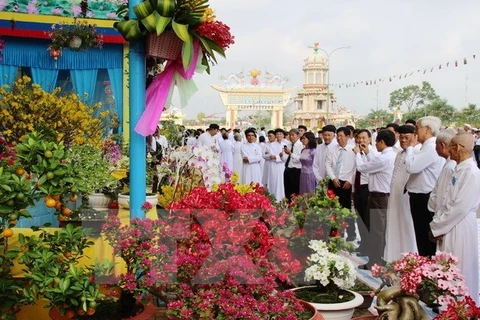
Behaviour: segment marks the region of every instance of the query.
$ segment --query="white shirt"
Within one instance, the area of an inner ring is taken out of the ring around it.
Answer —
[[[428,209],[432,212],[436,213],[442,210],[442,207],[446,205],[447,189],[451,182],[452,176],[455,170],[456,165],[455,161],[448,158],[440,174],[435,186],[430,195],[428,203]]]
[[[357,153],[356,158],[356,162],[357,170],[363,173],[369,173],[369,181],[368,183],[370,192],[375,192],[390,193],[390,187],[396,155],[396,153],[392,147],[387,147],[379,154],[370,159],[366,163],[359,153]]]
[[[348,144],[343,148],[339,145],[329,148],[328,149],[326,160],[326,170],[327,176],[332,179],[338,179],[342,181],[347,181],[353,184],[355,176],[356,171],[355,158],[355,154],[352,150],[352,145]],[[340,156],[340,152],[345,152],[338,177],[333,173],[335,172],[337,160]]]
[[[407,172],[411,175],[407,183],[406,187],[409,192],[416,193],[421,193],[425,194],[431,192],[435,186],[437,180],[445,162],[445,159],[439,156],[436,151],[436,138],[433,137],[426,140],[418,152],[414,152],[414,147],[409,146],[406,150],[407,156],[405,161]]]
[[[303,144],[301,143],[300,139],[298,139],[293,146],[293,151],[290,156],[290,160],[288,166],[288,168],[296,168],[301,169],[300,155],[303,148]],[[287,148],[292,151],[292,143],[288,141]],[[286,163],[287,161],[289,156],[286,154],[284,154],[283,158]]]
[[[329,145],[328,143],[328,145],[324,143],[317,146],[314,157],[313,167],[313,171],[315,176],[317,180],[318,181],[322,180],[326,178],[326,157],[327,149],[333,146],[339,145],[338,144],[338,142],[334,138]]]
[[[364,161],[368,161],[372,160],[375,156],[379,154],[375,146],[369,146],[369,152],[366,156],[364,153],[361,153],[361,156]],[[365,185],[369,183],[369,174],[365,172],[360,172],[361,174],[360,181],[360,185]],[[357,171],[359,171],[357,166],[356,172]]]
[[[393,147],[393,149],[396,153],[400,153],[399,152],[403,151],[403,150],[400,145],[400,142],[401,141],[397,140]]]
[[[161,135],[157,138],[156,137],[156,142],[158,142],[161,147],[162,145],[163,150],[167,149],[168,147],[168,142],[165,136]]]
[[[198,143],[196,143],[200,146],[215,147],[215,150],[220,151],[218,135],[212,136],[208,131],[201,134],[198,139]]]

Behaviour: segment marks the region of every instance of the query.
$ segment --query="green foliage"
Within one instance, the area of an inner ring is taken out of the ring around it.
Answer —
[[[428,116],[433,116],[437,117],[441,119],[443,125],[450,125],[454,123],[455,119],[456,109],[452,106],[448,104],[446,100],[436,100],[423,107],[415,109],[403,115],[403,119],[417,119],[421,117]]]
[[[394,118],[393,114],[386,110],[379,110],[377,111],[371,110],[369,114],[364,117],[356,122],[356,127],[359,128],[375,128],[382,127],[389,123],[393,122]]]
[[[389,108],[393,110],[403,106],[407,108],[407,112],[411,112],[412,110],[429,102],[439,99],[439,97],[429,83],[423,80],[421,88],[417,85],[410,85],[400,89],[394,91],[390,93],[390,99]]]
[[[290,240],[289,246],[293,248],[307,248],[310,240],[322,240],[327,242],[327,246],[330,252],[337,253],[341,250],[353,250],[353,245],[345,241],[341,235],[341,231],[346,228],[346,220],[350,218],[356,218],[355,212],[341,207],[338,199],[333,192],[327,189],[328,181],[324,179],[319,185],[314,193],[310,193],[294,198],[291,210],[294,223],[301,231],[299,234],[295,234]]]
[[[476,105],[474,104],[469,104],[467,107],[456,113],[455,118],[457,125],[461,126],[465,124],[469,124],[473,127],[478,128],[480,127],[480,109],[477,109]]]
[[[81,309],[85,311],[105,296],[98,291],[98,284],[92,283],[91,278],[91,271],[79,265],[79,261],[88,247],[94,244],[87,239],[87,235],[82,227],[74,227],[69,223],[66,228],[50,233],[42,229],[40,235],[26,236],[19,234],[20,251],[18,262],[25,266],[25,277],[30,281],[23,291],[26,298],[35,300],[42,298],[48,301],[50,307],[58,307],[62,313],[68,310],[74,310]]]
[[[253,121],[253,125],[258,128],[265,127],[270,127],[271,124],[272,114],[274,112],[270,111],[257,111],[253,116],[254,120]],[[285,118],[284,121],[285,123]]]
[[[47,195],[61,195],[69,192],[76,193],[76,183],[78,179],[72,174],[73,170],[71,164],[67,161],[68,157],[63,142],[58,143],[51,141],[46,141],[42,134],[33,132],[26,137],[23,143],[19,144],[15,149],[18,157],[23,165],[24,169],[36,180],[35,187],[41,193],[37,193],[37,198]]]
[[[32,304],[34,300],[25,299],[23,293],[23,289],[26,285],[26,281],[22,279],[10,279],[0,278],[0,315],[6,318],[0,317],[0,319],[16,319],[14,314],[18,312],[22,305]]]
[[[111,169],[108,161],[102,157],[102,153],[100,149],[90,145],[73,146],[69,153],[69,161],[71,165],[73,174],[78,177],[77,179],[76,186],[83,195],[88,195],[96,192],[115,195],[119,192],[119,183],[111,174]]]
[[[181,137],[180,132],[178,127],[173,120],[165,120],[160,122],[162,127],[161,132],[166,138],[170,146],[175,147],[180,145],[181,143]]]

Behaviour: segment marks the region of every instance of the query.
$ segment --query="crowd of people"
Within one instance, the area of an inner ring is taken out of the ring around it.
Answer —
[[[392,123],[376,130],[356,129],[351,126],[338,127],[327,125],[315,134],[303,126],[286,131],[280,128],[266,132],[265,129],[228,130],[212,123],[204,133],[191,131],[185,141],[188,146],[200,145],[209,147],[220,153],[221,162],[228,170],[237,172],[240,183],[257,183],[262,185],[279,201],[292,199],[293,195],[314,192],[319,181],[329,179],[328,188],[336,194],[342,207],[357,210],[358,219],[349,221],[345,236],[347,240],[358,242],[357,253],[368,257],[368,263],[361,268],[369,269],[374,264],[383,264],[400,258],[402,253],[415,252],[422,256],[433,256],[437,250],[451,253],[458,258],[471,296],[479,303],[479,270],[476,214],[480,201],[480,172],[477,159],[480,142],[480,134],[467,126],[463,128],[443,128],[439,118],[428,116],[416,120],[408,120],[402,125]]]

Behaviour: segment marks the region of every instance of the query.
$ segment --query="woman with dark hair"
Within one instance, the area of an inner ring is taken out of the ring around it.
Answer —
[[[316,180],[315,176],[313,172],[313,164],[317,143],[314,134],[311,132],[307,132],[301,137],[301,141],[304,146],[300,156],[301,167],[300,180],[299,193],[300,195],[314,191],[316,187]]]

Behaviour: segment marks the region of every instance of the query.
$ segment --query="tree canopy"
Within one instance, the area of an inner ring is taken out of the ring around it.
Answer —
[[[429,83],[423,80],[421,88],[417,85],[410,85],[394,91],[390,93],[390,101],[389,108],[393,110],[400,107],[406,107],[408,113],[419,107],[435,100],[438,100],[439,98],[435,91]]]
[[[448,104],[446,100],[436,100],[421,108],[417,108],[411,111],[404,114],[403,118],[408,119],[417,119],[421,117],[428,116],[434,116],[440,118],[444,124],[453,124],[455,121],[455,115],[458,111],[453,106]]]

